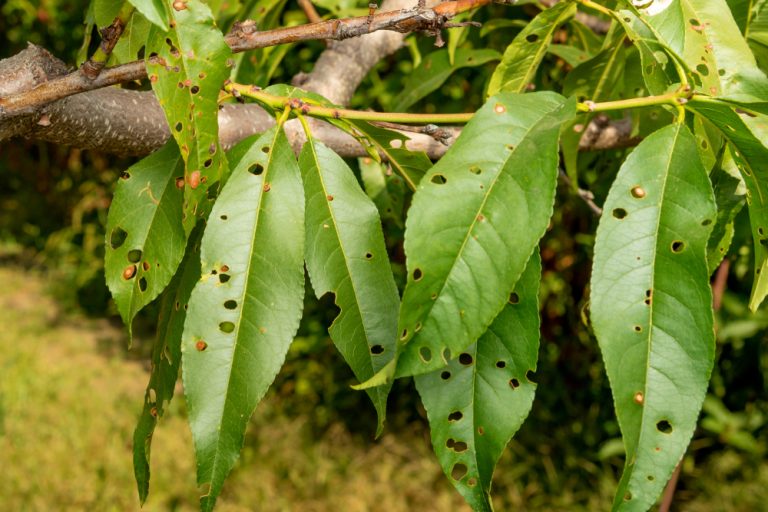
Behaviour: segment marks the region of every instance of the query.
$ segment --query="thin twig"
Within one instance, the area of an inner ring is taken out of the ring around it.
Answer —
[[[397,123],[380,121],[378,122],[372,122],[374,125],[385,128],[415,133],[419,133],[428,135],[445,146],[449,146],[451,140],[454,136],[454,131],[441,128],[434,124],[428,124],[424,126],[415,126]]]
[[[576,187],[577,193],[582,200],[583,200],[596,216],[602,216],[603,209],[594,202],[594,195],[591,191]],[[573,185],[572,181],[564,171],[560,168],[559,173],[560,179],[571,189],[573,189]]]
[[[307,17],[308,21],[311,23],[318,23],[322,21],[322,19],[315,8],[313,3],[309,0],[297,0],[299,5]]]
[[[418,8],[385,12],[373,15],[331,20],[292,27],[284,27],[261,32],[257,31],[253,22],[246,21],[237,24],[224,39],[234,53],[295,42],[321,39],[342,40],[382,30],[404,33],[422,31],[432,34],[439,34],[445,23],[457,14],[488,4],[492,0],[456,0],[441,3],[432,8]],[[0,121],[11,116],[29,112],[51,102],[71,95],[112,85],[146,78],[147,74],[144,61],[135,61],[124,65],[103,69],[93,81],[78,71],[40,84],[31,90],[10,95],[0,99]]]
[[[130,2],[125,1],[118,14],[110,25],[100,30],[100,34],[102,38],[101,43],[90,59],[83,63],[80,70],[89,80],[95,79],[105,66],[114,48],[117,43],[134,11],[134,7]]]
[[[682,458],[676,467],[664,491],[663,497],[659,508],[659,512],[669,512],[673,499],[676,487],[681,472],[682,462]]]

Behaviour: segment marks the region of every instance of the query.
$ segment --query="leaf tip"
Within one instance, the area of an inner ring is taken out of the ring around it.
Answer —
[[[378,372],[366,381],[356,385],[350,386],[355,390],[365,390],[384,385],[392,381],[393,379],[396,366],[396,358],[391,361]],[[383,424],[383,419],[379,422]]]

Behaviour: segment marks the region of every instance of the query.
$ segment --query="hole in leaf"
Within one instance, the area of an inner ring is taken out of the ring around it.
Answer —
[[[455,412],[451,412],[448,416],[448,421],[452,422],[461,420],[463,417],[463,413],[460,411],[453,411]]]
[[[419,349],[419,356],[423,362],[428,363],[432,358],[431,348],[424,346]]]
[[[538,41],[539,37],[537,34],[528,34],[530,35],[526,36],[526,41],[530,42],[531,43]]]
[[[120,178],[126,180],[130,178],[131,177],[130,173],[126,171],[122,171],[120,174]]]
[[[654,481],[655,479],[656,478],[652,475],[649,475],[646,477],[648,481]]]
[[[133,263],[137,263],[141,260],[142,256],[142,251],[138,249],[130,250],[127,254],[127,258],[129,262]]]
[[[514,305],[519,303],[519,295],[516,293],[514,292],[510,294],[508,301],[509,303]]]
[[[712,224],[712,220],[710,219],[706,219],[702,221],[701,225],[703,226],[707,226]]]
[[[408,336],[408,329],[406,328],[405,330],[404,328],[401,334],[400,340],[406,340]]]
[[[147,281],[145,277],[141,277],[139,281],[139,288],[141,292],[145,292],[148,286]]]
[[[520,385],[519,379],[513,378],[509,381],[510,388],[511,387],[514,389],[518,388]]]
[[[263,165],[259,163],[256,163],[249,168],[248,171],[249,172],[254,175],[260,175],[263,173],[264,169]]]
[[[451,473],[451,477],[455,480],[460,480],[466,476],[468,469],[466,465],[462,463],[458,463],[453,466]]]
[[[270,146],[263,146],[261,149],[262,152],[266,154],[268,154],[270,150]]]
[[[473,357],[468,353],[461,353],[459,357],[459,362],[463,365],[467,366],[472,364],[473,362]]]
[[[181,122],[177,122],[175,126],[175,130],[178,132],[181,132],[183,127],[183,125]]]
[[[642,327],[639,325],[635,325],[633,329],[634,329],[635,332],[642,332]]]
[[[110,236],[110,245],[113,250],[117,249],[123,245],[127,237],[128,233],[123,229],[117,226],[112,232]]]
[[[208,158],[210,159],[205,160],[204,164],[203,164],[205,168],[209,168],[212,164],[212,159]]]
[[[535,383],[535,371],[529,369],[526,373],[525,378],[526,376],[526,380],[530,383]]]
[[[479,167],[475,166],[473,166],[468,170],[472,173],[476,175],[480,175],[482,172],[482,171]]]
[[[506,367],[506,362],[502,360],[496,362],[496,367],[502,369]]]
[[[369,260],[371,260],[373,258],[373,254],[369,252],[368,252],[365,254],[365,258]]]
[[[672,252],[677,253],[679,253],[683,251],[685,247],[685,243],[682,241],[677,240],[672,242],[671,248]]]
[[[617,208],[612,211],[612,214],[615,218],[620,220],[625,218],[627,216],[627,212],[625,209],[621,208]]]
[[[451,373],[448,371],[443,371],[440,376],[441,376],[441,379],[446,380],[447,380],[451,377]]]
[[[226,309],[233,310],[237,308],[237,302],[234,300],[226,300],[223,305]]]
[[[197,94],[199,91],[199,86],[195,85],[190,88],[190,92],[193,94]]]
[[[444,184],[448,181],[447,180],[445,176],[441,174],[434,174],[430,180],[431,182],[432,183],[440,185]]]
[[[631,492],[627,491],[624,496],[623,499],[625,501],[630,501],[632,500],[632,496]]]
[[[656,425],[657,430],[662,433],[667,434],[671,434],[673,430],[673,428],[671,424],[668,420],[660,420]]]
[[[218,195],[219,190],[220,182],[216,182],[208,188],[206,194],[208,199],[211,200],[215,200]]]
[[[234,331],[235,327],[234,323],[233,322],[225,321],[226,322],[221,322],[219,325],[220,330],[225,333],[230,333]]]
[[[469,487],[473,487],[477,485],[477,480],[474,478],[470,478],[469,480],[468,478],[467,484]]]
[[[221,273],[223,274],[219,274],[219,282],[223,284],[224,283],[228,282],[231,278],[231,276],[227,274]]]
[[[225,214],[224,214],[220,216],[220,219],[226,221],[228,218],[229,217]]]
[[[414,281],[419,281],[423,276],[423,274],[420,268],[416,268],[413,272],[413,277]]]
[[[384,348],[382,345],[378,344],[377,345],[373,345],[370,349],[371,354],[375,355],[379,355],[383,353],[384,352]]]

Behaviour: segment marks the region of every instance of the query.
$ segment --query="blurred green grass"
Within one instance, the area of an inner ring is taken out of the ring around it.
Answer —
[[[0,429],[0,493],[4,510],[21,511],[139,510],[131,464],[131,440],[147,377],[145,362],[125,356],[123,330],[106,320],[96,320],[63,311],[44,293],[50,283],[32,271],[0,266]],[[281,407],[284,397],[272,395],[260,406],[252,422],[241,460],[226,485],[217,510],[226,511],[441,511],[468,511],[443,475],[432,454],[423,424],[413,423],[375,441],[336,422],[319,432],[305,412],[291,418]],[[520,442],[514,441],[501,460],[495,487],[497,510],[591,511],[608,509],[615,486],[616,464],[594,464],[597,454],[583,454],[582,469],[557,467],[558,449],[544,433],[523,428]],[[725,449],[695,467],[693,457],[687,458],[674,510],[697,512],[768,510],[768,467],[765,463],[745,464],[743,455]],[[194,480],[195,467],[182,399],[176,399],[158,427],[153,447],[151,493],[144,511],[196,510],[199,493]],[[588,473],[597,484],[585,487],[583,473]],[[538,434],[541,444],[530,443]]]

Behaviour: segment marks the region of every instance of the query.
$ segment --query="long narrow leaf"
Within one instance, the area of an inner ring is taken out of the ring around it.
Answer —
[[[300,159],[306,202],[306,264],[313,288],[318,297],[332,292],[341,311],[329,330],[332,339],[359,380],[363,381],[370,378],[394,357],[399,303],[399,297],[389,262],[377,208],[361,189],[352,171],[341,158],[321,143],[310,138],[304,146]],[[385,417],[388,385],[367,390],[378,413],[380,434]]]
[[[683,125],[672,125],[657,131],[638,146],[624,163],[609,193],[597,233],[591,289],[591,320],[604,358],[626,451],[625,468],[614,504],[614,510],[645,511],[655,502],[682,456],[693,433],[706,391],[714,359],[714,338],[711,294],[706,255],[707,243],[716,214],[712,188],[698,155],[695,138]]]
[[[541,263],[538,250],[531,257],[515,289],[512,302],[503,309],[483,336],[444,369],[415,377],[416,385],[428,415],[433,447],[445,473],[475,511],[491,511],[490,492],[495,465],[509,441],[525,420],[532,406],[536,385],[527,378],[527,372],[536,370],[539,341],[538,287],[541,275]]]
[[[282,365],[289,346],[297,329],[303,305],[304,281],[303,261],[304,241],[304,203],[300,174],[291,148],[283,132],[272,129],[258,139],[227,181],[210,215],[201,246],[201,279],[191,295],[182,342],[183,377],[198,465],[198,484],[210,484],[209,492],[201,498],[202,510],[211,510],[225,478],[238,458],[248,420]]]

